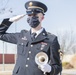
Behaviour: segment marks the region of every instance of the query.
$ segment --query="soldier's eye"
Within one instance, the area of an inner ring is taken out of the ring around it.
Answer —
[[[32,14],[27,15],[30,16],[32,16]]]

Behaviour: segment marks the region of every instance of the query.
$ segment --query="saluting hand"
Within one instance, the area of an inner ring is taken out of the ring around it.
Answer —
[[[19,20],[25,16],[25,14],[21,14],[23,15],[18,15],[9,19],[10,22],[14,22]]]

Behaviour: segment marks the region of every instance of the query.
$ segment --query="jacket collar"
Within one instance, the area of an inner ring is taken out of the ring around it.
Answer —
[[[29,31],[25,33],[24,36],[26,36],[27,40],[30,42],[32,42],[31,36],[31,32]]]
[[[47,33],[44,28],[43,31],[35,38],[36,39],[32,41],[31,36],[31,30],[26,33],[26,36],[29,42],[32,43],[36,43],[41,41],[47,38],[48,38]]]

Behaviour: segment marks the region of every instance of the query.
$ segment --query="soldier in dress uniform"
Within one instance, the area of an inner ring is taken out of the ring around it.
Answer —
[[[0,26],[0,40],[2,40],[10,43],[17,44],[17,58],[16,63],[14,68],[13,73],[12,75],[44,75],[44,71],[47,75],[58,75],[62,70],[62,66],[60,60],[59,51],[58,51],[60,47],[57,39],[57,38],[58,37],[53,34],[49,33],[45,30],[46,29],[42,27],[41,23],[44,18],[44,15],[47,10],[47,6],[44,4],[38,1],[29,1],[25,3],[26,12],[28,16],[27,19],[27,21],[31,28],[29,31],[25,30],[23,30],[19,33],[6,33],[6,31],[13,22],[12,19],[4,19]],[[44,65],[40,66],[40,69],[38,66],[35,61],[35,57],[37,53],[39,53],[40,52],[45,52],[48,56],[48,63]],[[32,38],[33,34],[35,34],[34,38],[33,36]],[[22,17],[24,16],[23,14]]]

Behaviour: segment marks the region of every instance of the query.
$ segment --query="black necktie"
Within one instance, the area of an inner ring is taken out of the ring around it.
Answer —
[[[36,33],[32,33],[31,36],[32,40],[34,40],[36,35]]]

